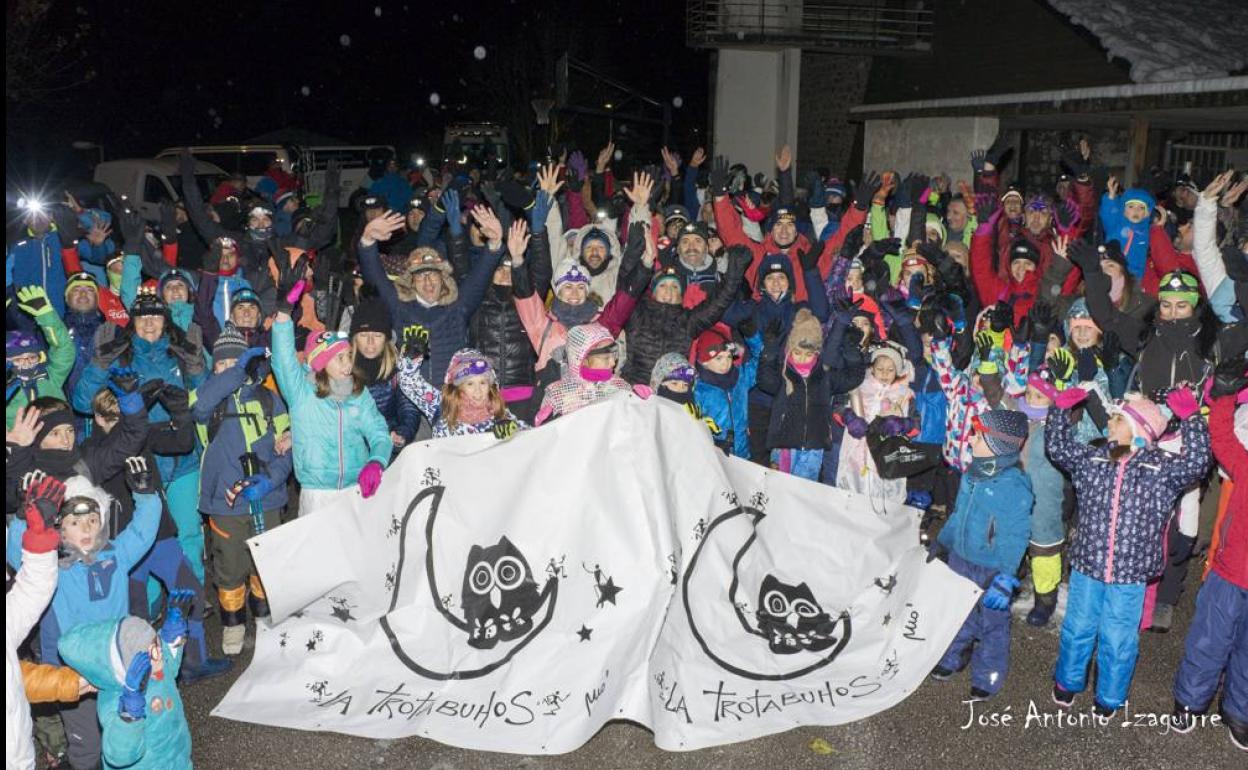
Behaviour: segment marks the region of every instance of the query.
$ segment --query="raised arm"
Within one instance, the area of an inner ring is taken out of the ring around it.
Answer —
[[[182,196],[190,221],[205,241],[209,243],[225,234],[225,230],[208,216],[203,199],[200,196],[195,176],[195,161],[188,148],[184,149],[179,157],[179,166],[182,183]]]

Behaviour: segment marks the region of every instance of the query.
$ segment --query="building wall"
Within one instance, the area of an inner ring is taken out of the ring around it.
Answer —
[[[991,144],[998,131],[998,119],[990,117],[936,117],[893,120],[870,120],[866,124],[862,169],[853,169],[855,178],[860,172],[894,170],[902,172],[919,171],[930,176],[941,172],[955,182],[960,179],[970,180],[969,153],[974,149],[982,149]]]
[[[802,59],[798,137],[802,152],[802,163],[796,168],[800,175],[816,168],[826,168],[840,177],[855,176],[848,166],[862,126],[849,120],[849,108],[862,102],[871,69],[871,58],[866,56],[845,56],[804,51]]]
[[[714,153],[744,164],[753,172],[761,171],[770,177],[774,175],[774,156],[777,149],[788,143],[797,157],[799,149],[798,134],[799,85],[801,73],[801,49],[766,51],[723,48],[718,50],[714,91]]]

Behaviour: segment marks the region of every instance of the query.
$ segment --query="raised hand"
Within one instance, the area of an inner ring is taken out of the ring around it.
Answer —
[[[680,155],[666,147],[661,147],[661,154],[664,166],[669,177],[674,177],[679,174],[680,164]]]
[[[165,242],[172,243],[177,241],[178,235],[176,209],[175,205],[170,201],[165,201],[160,204],[160,233],[162,238]]]
[[[609,141],[607,145],[598,153],[596,161],[596,173],[601,174],[605,172],[609,166],[614,156],[615,149],[615,145],[613,141]]]
[[[871,172],[855,187],[854,194],[854,205],[861,210],[865,211],[869,209],[875,196],[880,189],[882,184],[882,179],[878,173]]]
[[[125,478],[128,486],[135,495],[146,494],[155,494],[157,490],[156,476],[153,470],[148,464],[146,459],[142,456],[133,456],[125,458]]]
[[[491,244],[500,244],[503,237],[502,226],[494,212],[487,206],[479,204],[472,209],[471,214],[478,225],[487,242]]]
[[[6,430],[6,444],[25,447],[31,446],[43,427],[40,410],[32,406],[27,406],[18,409],[13,426]]]
[[[652,191],[654,187],[654,181],[651,175],[643,171],[633,173],[633,179],[631,187],[626,191],[626,195],[635,207],[639,207],[647,205]]]
[[[792,152],[790,147],[786,143],[780,150],[775,157],[777,170],[781,173],[788,171],[792,163]]]
[[[698,146],[694,151],[688,163],[689,166],[696,169],[702,165],[706,158],[706,154],[704,148]]]
[[[551,164],[551,165],[539,167],[537,173],[537,177],[540,189],[553,197],[564,184],[559,178],[564,166],[557,164]]]
[[[1110,199],[1116,199],[1121,193],[1123,189],[1121,183],[1116,176],[1112,175],[1107,179],[1107,194]]]
[[[121,719],[126,722],[133,722],[146,717],[146,690],[152,666],[149,651],[143,650],[134,655],[127,667],[122,692],[118,701],[118,712]]]
[[[405,219],[401,214],[391,211],[387,211],[382,215],[368,222],[364,229],[360,239],[360,244],[365,247],[373,245],[378,242],[387,240],[392,234],[405,227]],[[445,201],[452,191],[448,190],[441,198]],[[448,220],[450,215],[448,210]]]
[[[1051,241],[1052,252],[1063,258],[1068,258],[1068,250],[1071,240],[1068,235],[1058,235]]]
[[[46,291],[43,286],[33,285],[23,287],[17,290],[16,295],[18,308],[37,319],[54,313],[54,308],[49,301]]]
[[[729,170],[729,165],[726,158],[722,156],[716,156],[712,162],[711,168],[709,174],[709,191],[712,197],[720,197],[727,194]]]
[[[523,219],[517,218],[512,223],[509,229],[507,240],[507,248],[512,260],[512,266],[516,267],[523,264],[525,252],[530,240],[527,225]]]
[[[970,162],[973,169],[974,173],[978,175],[984,173],[986,161],[986,150],[973,150],[970,154]]]

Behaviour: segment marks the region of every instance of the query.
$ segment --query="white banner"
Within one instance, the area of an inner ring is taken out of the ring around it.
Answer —
[[[869,499],[722,456],[702,425],[671,403],[626,395],[502,442],[480,435],[410,445],[388,471],[378,494],[365,502],[354,489],[339,493],[338,504],[250,540],[276,624],[259,624],[254,661],[212,713],[235,720],[380,738],[422,736],[460,747],[531,754],[568,752],[587,742],[608,720],[628,719],[653,729],[657,746],[676,751],[729,743],[806,725],[831,725],[857,720],[892,706],[916,689],[942,654],[981,592],[939,562],[927,563],[917,538],[917,513],[905,507],[877,514]]]

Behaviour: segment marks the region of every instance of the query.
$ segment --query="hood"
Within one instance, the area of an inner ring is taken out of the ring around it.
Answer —
[[[108,545],[115,499],[101,487],[94,486],[87,477],[80,475],[69,477],[65,482],[65,499],[84,497],[94,500],[101,513],[101,533],[94,550],[88,554],[71,548],[62,542],[60,549],[62,567],[81,561],[91,563],[96,555]]]
[[[116,643],[122,619],[105,621],[78,625],[61,636],[58,647],[62,661],[101,691],[116,690],[120,688],[124,679],[125,666],[120,663],[120,653]]]
[[[1133,200],[1137,200],[1143,202],[1148,208],[1150,215],[1156,207],[1156,201],[1153,195],[1149,191],[1142,188],[1132,187],[1125,190],[1122,196],[1122,202],[1125,208],[1126,203]]]
[[[565,351],[570,373],[575,373],[579,379],[580,369],[590,350],[601,345],[605,342],[614,343],[614,339],[608,330],[602,325],[595,323],[591,323],[572,327],[568,332],[565,344]]]
[[[811,248],[811,244],[804,234],[799,232],[794,242],[787,247],[782,248],[776,244],[769,230],[762,242],[764,253],[768,255],[797,253],[791,250],[801,251],[807,251]]]
[[[596,230],[604,235],[608,244],[609,259],[606,266],[606,272],[614,272],[618,271],[619,262],[622,257],[622,248],[616,233],[607,227],[602,227],[593,222],[571,231],[565,235],[569,243],[572,258],[580,262],[584,240],[589,233]]]

